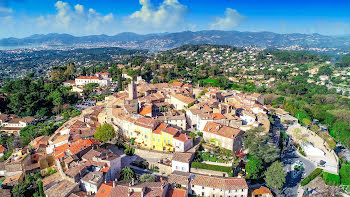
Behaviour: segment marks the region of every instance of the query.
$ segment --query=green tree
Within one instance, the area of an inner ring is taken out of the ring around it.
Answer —
[[[155,180],[155,176],[152,174],[144,174],[140,176],[140,182],[154,182]]]
[[[103,141],[101,142],[106,142],[112,140],[116,135],[116,133],[113,126],[110,124],[105,123],[105,124],[102,125],[98,127],[96,133],[95,131],[94,137],[98,140]]]
[[[91,92],[95,90],[99,85],[98,83],[89,83],[85,85],[84,88],[84,94],[85,96],[89,96]]]
[[[255,179],[259,178],[259,174],[260,172],[263,168],[263,163],[262,161],[255,158],[251,158],[246,164],[245,167],[247,174],[247,178]]]
[[[279,149],[276,148],[268,143],[268,136],[264,134],[263,135],[264,128],[262,127],[258,127],[249,130],[245,133],[245,137],[243,140],[245,148],[249,148],[249,154],[253,157],[259,160],[266,162],[266,163],[270,163],[274,161],[278,158],[279,154]]]
[[[277,189],[281,189],[283,186],[286,180],[286,175],[283,169],[283,165],[282,162],[276,161],[268,168],[264,174],[265,178],[264,179],[266,183],[267,186],[273,188]]]
[[[129,167],[124,167],[122,170],[121,174],[122,176],[122,180],[130,182],[130,180],[131,182],[134,177],[135,179],[135,174],[134,170]]]

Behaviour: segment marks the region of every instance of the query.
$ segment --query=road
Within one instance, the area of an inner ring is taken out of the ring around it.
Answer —
[[[316,167],[312,162],[300,156],[296,153],[296,147],[295,149],[293,145],[289,145],[288,148],[284,153],[282,157],[282,161],[284,165],[284,169],[287,174],[286,179],[286,183],[282,191],[282,196],[290,197],[294,197],[298,196],[298,187],[301,180],[302,179],[301,174],[293,179],[292,174],[291,168],[293,163],[294,163],[298,160],[302,161],[304,165],[302,166],[305,168],[304,173],[304,177],[308,176]]]

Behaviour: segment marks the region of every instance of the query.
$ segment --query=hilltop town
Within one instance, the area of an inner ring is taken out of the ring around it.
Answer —
[[[327,196],[346,193],[350,158],[348,130],[349,126],[348,111],[348,82],[346,77],[348,70],[343,71],[328,61],[327,57],[319,55],[289,52],[266,51],[252,47],[240,49],[234,47],[217,45],[189,45],[163,52],[148,54],[125,51],[113,61],[100,62],[100,66],[95,66],[96,62],[73,62],[47,69],[46,77],[36,78],[35,74],[29,74],[22,78],[5,83],[0,94],[0,143],[0,176],[2,196],[119,196],[237,196],[320,195]]]

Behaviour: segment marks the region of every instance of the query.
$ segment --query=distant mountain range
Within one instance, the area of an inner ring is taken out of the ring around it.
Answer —
[[[0,40],[0,47],[4,48],[9,47],[13,48],[20,47],[37,46],[54,47],[90,47],[113,46],[142,49],[147,49],[153,51],[169,49],[188,44],[215,44],[228,45],[240,47],[249,46],[265,47],[270,48],[275,48],[296,46],[308,49],[311,48],[325,48],[350,49],[350,36],[337,37],[335,36],[328,36],[317,34],[301,34],[297,33],[289,34],[280,34],[269,32],[250,32],[228,31],[207,30],[205,31],[199,31],[195,32],[187,31],[175,33],[149,34],[144,35],[128,32],[118,34],[113,36],[103,35],[80,36],[80,37],[67,34],[58,34],[54,33],[45,35],[38,34],[23,38],[6,38]]]

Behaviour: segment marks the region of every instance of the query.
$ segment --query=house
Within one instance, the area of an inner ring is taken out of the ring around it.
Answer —
[[[250,188],[251,194],[250,196],[253,197],[273,197],[272,193],[268,188],[263,186],[258,186],[260,187],[256,187]]]
[[[29,116],[24,118],[20,118],[16,115],[12,114],[11,115],[5,114],[1,114],[0,112],[0,131],[5,132],[9,134],[19,135],[19,131],[23,128],[30,124],[34,123],[35,120],[34,117]]]
[[[234,128],[223,125],[219,123],[213,122],[208,122],[203,130],[203,139],[208,143],[212,143],[223,148],[233,151],[235,153],[241,150],[242,148],[242,144],[243,136],[244,132],[239,129]]]
[[[80,77],[75,78],[75,84],[78,86],[84,86],[90,83],[96,83],[100,85],[98,86],[106,86],[110,84],[111,82],[111,78],[102,78],[94,76],[78,76]]]
[[[98,172],[91,172],[86,175],[81,179],[80,183],[80,187],[82,191],[87,192],[88,195],[96,194],[97,192],[104,180],[103,174],[104,173],[96,171]]]
[[[168,179],[168,183],[171,184],[172,187],[176,187],[179,188],[179,187],[188,189],[189,187],[190,175],[192,175],[188,172],[178,171],[174,171],[169,175]]]
[[[177,133],[173,138],[173,146],[176,152],[185,152],[191,148],[193,147],[193,139],[189,136],[185,134],[181,133]]]
[[[79,184],[71,182],[67,180],[64,179],[55,184],[45,191],[45,195],[48,197],[67,197],[71,195],[73,193],[79,191]]]
[[[24,180],[25,174],[26,173],[22,172],[11,176],[6,177],[4,181],[3,181],[1,186],[4,188],[11,188],[16,185],[20,183]]]
[[[140,117],[136,119],[133,126],[134,128],[135,129],[131,131],[132,133],[132,138],[135,138],[135,142],[139,144],[141,146],[150,149],[152,148],[152,133],[154,129],[158,126],[159,122],[156,120],[149,118],[144,117]]]
[[[186,96],[185,96],[181,94],[172,94],[170,98],[170,104],[172,104],[175,108],[177,110],[184,110],[189,107],[193,104],[195,103],[196,99]]]
[[[113,153],[106,149],[100,148],[97,149],[92,149],[84,155],[83,154],[82,158],[84,161],[88,161],[94,163],[99,163],[104,167],[100,170],[103,172],[106,181],[114,180],[121,169],[121,158],[120,156]]]
[[[1,145],[0,146],[0,157],[3,157],[4,155],[7,151],[5,147]]]
[[[196,126],[197,131],[202,131],[207,123],[209,122],[213,122],[213,116],[209,113],[201,113],[203,114],[199,114],[197,120],[197,128]]]
[[[177,188],[172,188],[168,189],[168,190],[166,194],[166,197],[186,197],[188,196],[187,192],[188,191],[183,189]]]
[[[114,182],[103,183],[102,185],[95,196],[96,197],[165,197],[166,193],[167,193],[169,184],[167,184],[163,182],[154,182],[136,183],[138,184],[122,182],[118,183]]]
[[[158,120],[165,123],[173,125],[182,129],[182,130],[186,130],[187,125],[186,123],[186,119],[185,115],[178,115],[176,116],[168,115],[166,116],[160,116],[156,119]]]
[[[192,128],[196,128],[197,123],[198,115],[203,113],[204,112],[199,109],[194,107],[190,107],[192,108],[186,110],[186,114],[187,124]]]
[[[172,172],[176,171],[189,172],[190,172],[190,168],[191,162],[194,156],[194,154],[192,153],[183,153],[177,152],[173,154],[172,163]]]
[[[193,146],[193,142],[192,138],[180,132],[181,131],[164,123],[161,123],[152,133],[152,148],[153,150],[162,151],[170,151],[172,152],[177,151],[182,152],[186,151],[192,147]]]
[[[241,197],[247,197],[248,195],[248,186],[245,179],[243,178],[233,178],[219,177],[209,176],[205,175],[193,174],[191,178],[190,185],[189,193],[193,195],[208,197],[215,196],[223,196],[228,197],[228,196],[232,197],[236,196]]]

